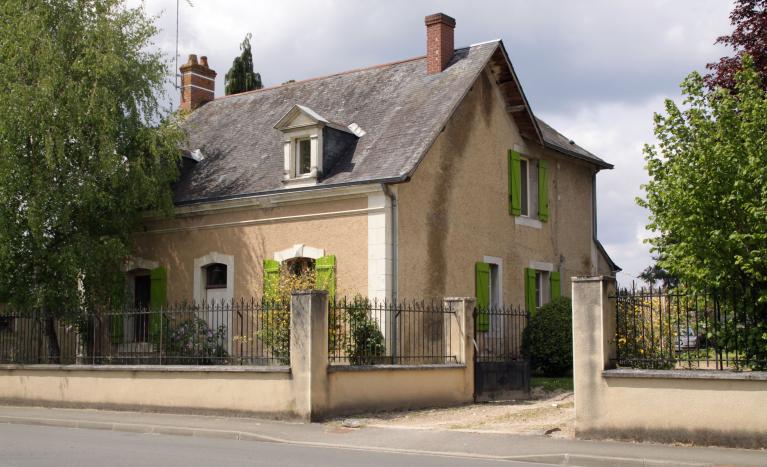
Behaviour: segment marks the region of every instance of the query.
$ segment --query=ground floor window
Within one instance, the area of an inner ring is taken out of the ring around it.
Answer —
[[[284,264],[288,270],[292,275],[299,276],[303,275],[315,270],[315,260],[311,258],[303,257],[299,257],[286,260]]]

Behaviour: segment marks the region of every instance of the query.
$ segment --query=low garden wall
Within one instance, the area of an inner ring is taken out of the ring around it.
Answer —
[[[217,365],[72,365],[10,364],[0,365],[0,402],[11,404],[203,413],[242,414],[309,420],[316,420],[356,412],[454,405],[472,401],[473,394],[473,299],[445,299],[447,333],[452,337],[443,341],[444,353],[454,359],[456,363],[397,365],[331,365],[328,348],[328,313],[327,294],[324,290],[294,293],[290,309],[290,365],[253,366]]]
[[[168,411],[190,413],[244,413],[275,417],[288,417],[296,415],[293,383],[289,367],[245,367],[221,368],[114,366],[1,365],[0,370],[0,400],[7,404],[42,405],[65,407],[84,407],[108,409]]]
[[[613,369],[617,354],[616,313],[614,301],[610,298],[614,293],[614,279],[601,277],[573,278],[573,339],[576,436],[588,438],[618,438],[755,448],[765,448],[767,441],[767,373],[754,371],[702,370],[665,369],[661,370],[633,369]]]

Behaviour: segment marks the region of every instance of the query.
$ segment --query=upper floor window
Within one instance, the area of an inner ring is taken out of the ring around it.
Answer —
[[[541,227],[541,222],[547,221],[549,216],[548,191],[549,182],[548,177],[548,161],[541,159],[536,159],[524,157],[516,151],[509,151],[508,158],[509,208],[509,213],[517,218],[515,222],[524,225]]]
[[[205,284],[207,289],[218,288],[227,288],[227,265],[219,263],[215,263],[205,267]]]

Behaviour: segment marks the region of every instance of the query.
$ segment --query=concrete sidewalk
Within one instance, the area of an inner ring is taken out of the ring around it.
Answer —
[[[75,428],[237,439],[386,452],[436,453],[465,457],[502,459],[565,465],[593,466],[688,465],[767,465],[767,451],[696,447],[681,447],[651,444],[553,439],[541,436],[516,436],[500,434],[415,430],[363,427],[354,429],[335,424],[307,424],[243,418],[71,409],[1,406],[0,411],[0,423],[57,426]]]

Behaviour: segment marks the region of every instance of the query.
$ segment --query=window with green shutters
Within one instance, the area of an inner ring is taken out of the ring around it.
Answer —
[[[330,303],[334,303],[336,292],[336,257],[333,255],[329,255],[317,259],[315,263],[316,285],[317,289],[328,291],[328,299]]]
[[[490,264],[478,261],[475,265],[475,286],[477,314],[475,324],[475,331],[485,332],[489,331],[489,317],[488,310],[491,304],[490,291]]]
[[[540,160],[538,163],[538,219],[544,222],[548,220],[549,211],[548,200],[548,163],[544,160]]]

